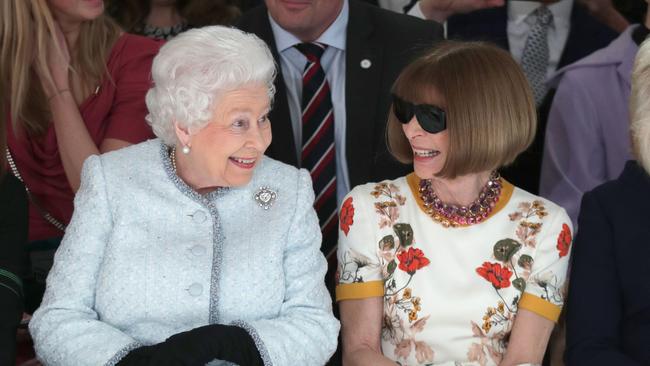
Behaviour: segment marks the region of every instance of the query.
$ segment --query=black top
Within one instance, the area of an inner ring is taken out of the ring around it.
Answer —
[[[635,43],[639,46],[642,44],[650,33],[650,30],[643,24],[638,24],[640,25],[636,28],[635,28],[632,34],[632,38]]]
[[[579,230],[575,239],[567,307],[567,366],[586,365],[592,366],[605,365],[629,366],[650,364],[650,177],[637,162],[630,161],[626,165],[620,177],[613,181],[604,184],[585,194],[582,202],[579,219]]]
[[[27,260],[25,252],[27,237],[28,211],[28,204],[24,187],[12,174],[7,174],[0,178],[0,365],[13,365],[15,356],[15,341],[16,329],[20,321],[23,310],[23,291],[21,279],[27,267]]]

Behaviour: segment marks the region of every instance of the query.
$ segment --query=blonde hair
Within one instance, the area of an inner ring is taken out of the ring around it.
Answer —
[[[7,112],[4,108],[9,107],[14,127],[20,127],[30,135],[42,135],[48,128],[51,117],[47,101],[40,82],[34,71],[35,65],[45,72],[45,77],[50,83],[54,83],[47,67],[47,56],[48,44],[55,29],[55,21],[45,0],[22,0],[18,1],[0,1],[0,116],[1,126],[6,124]],[[106,63],[111,48],[119,36],[121,29],[107,16],[102,15],[96,19],[83,23],[75,49],[71,53],[71,68],[82,81],[83,95],[91,91],[107,72]]]
[[[437,176],[451,179],[467,174],[496,169],[509,164],[532,143],[536,130],[536,112],[533,98],[527,81],[519,66],[507,52],[489,44],[481,42],[468,42],[446,41],[440,43],[406,67],[401,73],[393,85],[392,92],[404,100],[417,104],[433,104],[433,90],[442,95],[449,134],[449,149],[444,166]],[[413,160],[412,150],[400,123],[395,116],[391,105],[388,118],[387,137],[389,150],[396,159],[409,165]]]
[[[646,172],[650,173],[650,42],[647,40],[643,42],[638,51],[635,62],[632,75],[632,85],[630,99],[630,128],[633,152],[638,162],[642,165]]]

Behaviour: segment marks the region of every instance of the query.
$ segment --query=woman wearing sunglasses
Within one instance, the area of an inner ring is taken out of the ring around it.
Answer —
[[[336,295],[341,314],[344,365],[500,365],[541,364],[549,337],[563,305],[566,274],[571,242],[571,221],[562,207],[513,186],[499,176],[498,169],[512,162],[533,140],[536,124],[534,102],[527,82],[520,68],[507,52],[483,43],[445,42],[405,68],[393,86],[393,101],[387,128],[388,143],[394,157],[407,164],[413,164],[414,173],[394,180],[357,186],[345,199],[340,213],[337,284]]]

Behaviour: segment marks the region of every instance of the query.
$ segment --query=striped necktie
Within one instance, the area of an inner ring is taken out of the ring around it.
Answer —
[[[310,171],[316,197],[314,206],[318,216],[323,238],[321,249],[325,255],[331,254],[336,247],[337,229],[336,160],[334,130],[334,116],[329,84],[321,64],[321,58],[327,46],[319,43],[303,43],[295,46],[308,60],[302,75],[302,144],[301,157],[302,167]]]
[[[537,106],[539,106],[547,92],[546,83],[546,78],[549,61],[548,30],[553,20],[553,13],[545,6],[540,6],[530,14],[537,19],[531,28],[524,48],[521,63],[522,68],[531,86]]]

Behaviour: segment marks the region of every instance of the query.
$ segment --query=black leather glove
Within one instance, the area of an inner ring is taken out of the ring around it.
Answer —
[[[172,366],[180,365],[189,366],[202,366],[215,359],[228,361],[243,366],[263,366],[263,361],[254,341],[247,331],[237,326],[215,324],[197,328],[173,335],[163,342],[155,345],[141,347],[133,350],[118,363],[119,366],[142,366],[149,365]]]
[[[143,346],[132,350],[115,365],[119,366],[140,366],[151,365],[150,361],[154,346]]]

